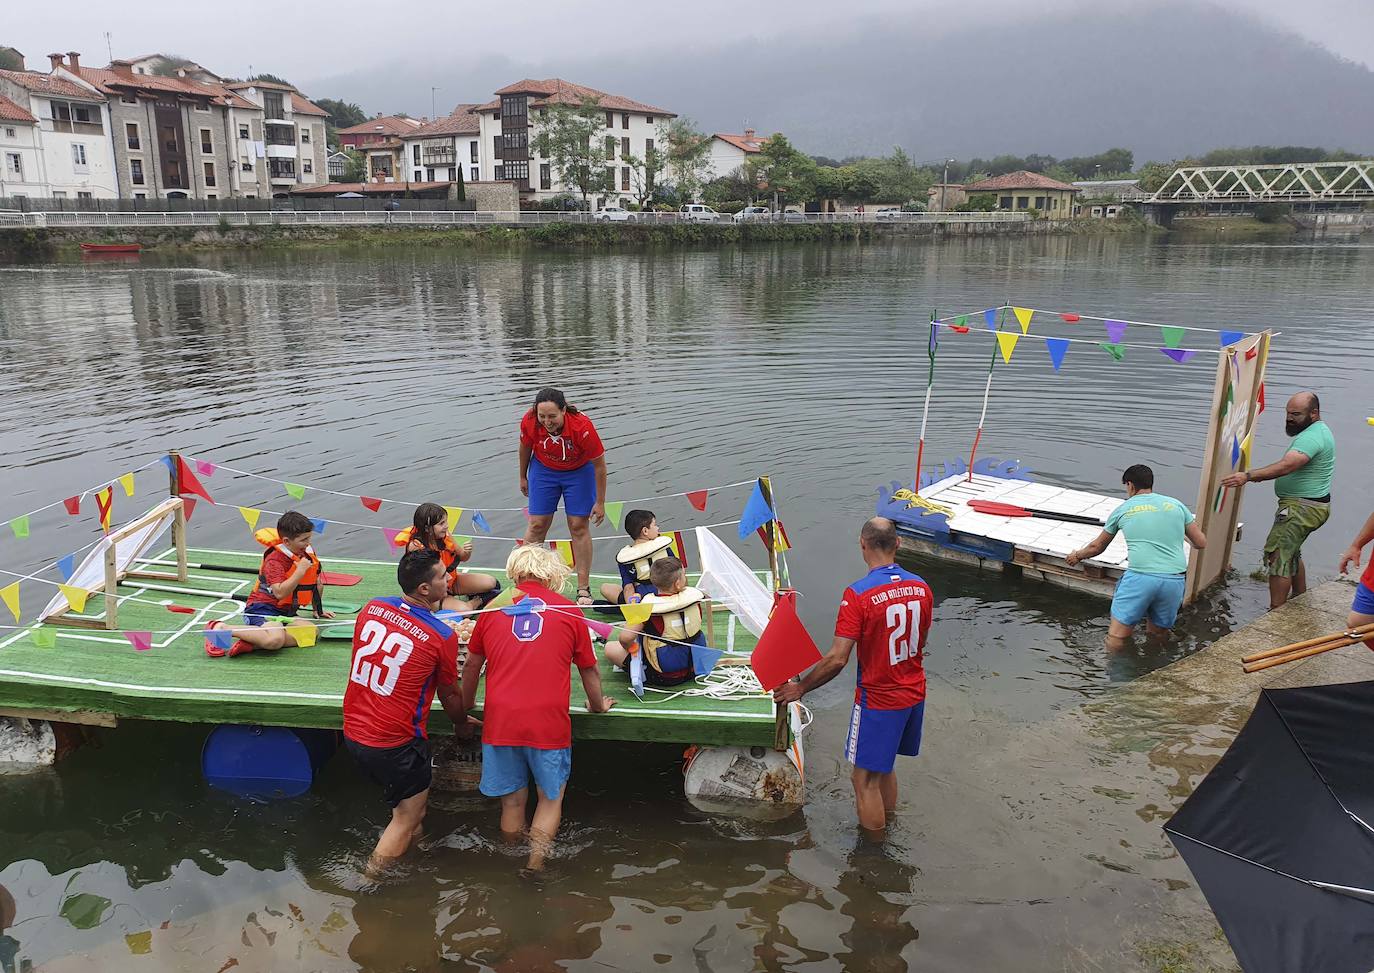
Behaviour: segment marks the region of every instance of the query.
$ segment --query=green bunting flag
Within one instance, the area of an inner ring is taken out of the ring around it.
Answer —
[[[1124,360],[1125,352],[1124,347],[1119,343],[1112,343],[1100,342],[1098,346],[1112,356],[1114,360],[1119,361]]]
[[[284,484],[285,490],[289,495],[298,500],[303,499],[306,489],[303,485],[288,482]]]
[[[18,538],[26,538],[30,536],[29,515],[23,515],[10,521],[10,526],[15,537]]]
[[[624,506],[624,502],[620,501],[613,501],[604,503],[605,515],[618,530],[622,525],[621,521]]]
[[[1179,348],[1186,333],[1186,329],[1178,327],[1167,326],[1160,329],[1166,348]]]
[[[34,629],[32,635],[33,644],[37,647],[42,648],[55,648],[57,632],[45,626],[41,625]]]

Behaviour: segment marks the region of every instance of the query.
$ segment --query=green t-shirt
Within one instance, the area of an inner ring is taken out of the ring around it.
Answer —
[[[1309,462],[1297,470],[1275,480],[1275,492],[1278,497],[1294,497],[1317,499],[1330,494],[1334,474],[1335,452],[1334,438],[1328,426],[1320,420],[1313,423],[1295,437],[1288,447],[1288,451],[1297,451],[1309,457]]]
[[[1108,533],[1124,532],[1128,548],[1128,569],[1139,573],[1158,574],[1181,574],[1187,571],[1187,558],[1184,547],[1184,528],[1196,519],[1184,504],[1167,496],[1151,492],[1139,494],[1126,500],[1112,512],[1103,529]]]

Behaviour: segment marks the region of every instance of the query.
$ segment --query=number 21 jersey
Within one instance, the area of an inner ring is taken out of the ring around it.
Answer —
[[[343,705],[344,735],[362,745],[381,748],[397,747],[427,735],[427,722],[437,685],[456,682],[458,641],[452,630],[429,611],[395,596],[371,600],[358,615],[354,631],[352,657]]]
[[[865,707],[883,710],[901,709],[923,702],[926,690],[923,654],[933,611],[933,595],[928,585],[918,576],[895,565],[875,568],[845,589],[837,617],[835,636],[857,641],[858,673],[855,702]]]

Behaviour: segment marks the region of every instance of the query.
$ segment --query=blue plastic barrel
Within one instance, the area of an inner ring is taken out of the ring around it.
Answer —
[[[202,765],[204,777],[209,785],[249,800],[260,802],[295,797],[308,792],[318,771],[338,747],[338,733],[332,730],[287,728],[244,725],[220,725],[210,732],[203,748]]]

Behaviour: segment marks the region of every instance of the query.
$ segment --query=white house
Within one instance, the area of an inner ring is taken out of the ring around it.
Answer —
[[[110,133],[110,119],[104,94],[87,82],[65,71],[49,74],[27,71],[0,70],[0,94],[36,120],[36,132],[42,155],[39,176],[41,191],[33,194],[58,198],[118,198],[119,192]]]
[[[460,104],[446,117],[427,123],[400,136],[402,144],[402,171],[411,183],[432,183],[438,181],[456,181],[459,177],[468,182],[476,182],[482,178],[481,151],[481,120],[475,111],[479,106],[475,104]]]
[[[708,180],[728,176],[743,165],[747,160],[760,152],[767,139],[758,137],[754,129],[746,128],[743,134],[715,133],[712,137],[711,147],[708,159]]]
[[[252,198],[283,198],[295,188],[328,182],[325,112],[300,94],[293,86],[260,80],[226,84],[231,142],[230,166],[234,195]]]
[[[0,199],[44,196],[48,193],[43,178],[43,156],[37,118],[14,101],[0,94]]]

